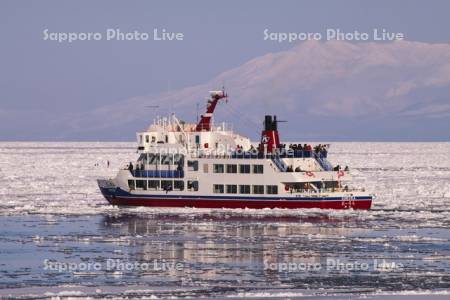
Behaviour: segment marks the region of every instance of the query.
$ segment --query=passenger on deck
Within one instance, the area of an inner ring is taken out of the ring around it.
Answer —
[[[128,170],[131,172],[132,172],[134,168],[133,169],[133,165],[131,161],[128,166]]]
[[[338,165],[334,167],[333,170],[335,171],[339,171],[341,169],[340,165]]]
[[[295,172],[302,172],[301,168],[299,166],[295,168]]]
[[[349,171],[349,167],[347,165],[344,170],[348,172]]]
[[[172,191],[172,187],[169,183],[168,185],[164,186],[163,190],[166,192],[167,195],[169,191]]]
[[[321,156],[326,157],[327,157],[327,150],[325,146],[323,146],[320,152]]]

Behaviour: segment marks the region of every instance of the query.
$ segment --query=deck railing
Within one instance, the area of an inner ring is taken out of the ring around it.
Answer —
[[[220,158],[243,159],[272,159],[273,157],[286,158],[309,158],[313,157],[313,151],[307,151],[297,150],[295,151],[279,153],[273,153],[275,154],[269,153],[265,154],[261,152],[234,152],[227,154],[202,154],[202,153],[197,156],[199,158]],[[323,157],[327,157],[324,154]]]
[[[301,150],[293,150],[287,152],[278,154],[278,153],[273,154],[269,153],[265,154],[261,152],[234,152],[230,154],[216,155],[218,154],[202,154],[197,157],[200,158],[218,158],[241,159],[271,159],[280,171],[285,172],[287,168],[283,161],[280,159],[287,158],[314,158],[319,164],[323,170],[328,171],[332,171],[333,167],[327,159],[327,152],[320,152]]]

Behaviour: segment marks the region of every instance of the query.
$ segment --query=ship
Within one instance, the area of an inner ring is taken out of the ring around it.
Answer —
[[[253,143],[249,138],[234,132],[226,123],[216,124],[213,120],[214,112],[218,103],[228,101],[228,94],[223,89],[209,92],[205,113],[201,115],[197,123],[189,123],[179,120],[174,113],[166,117],[157,116],[147,130],[136,133],[138,159],[133,162],[129,162],[120,169],[114,178],[97,180],[101,193],[110,204],[117,206],[180,207],[239,209],[304,209],[309,208],[370,210],[375,195],[364,190],[364,188],[351,187],[352,175],[349,167],[334,166],[328,161],[329,144],[312,145],[307,143],[281,143],[277,116],[265,115],[259,143]]]

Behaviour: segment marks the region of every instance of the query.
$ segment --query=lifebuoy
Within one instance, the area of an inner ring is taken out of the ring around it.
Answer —
[[[345,176],[345,175],[344,171],[341,170],[337,172],[338,178],[339,179],[341,177]]]

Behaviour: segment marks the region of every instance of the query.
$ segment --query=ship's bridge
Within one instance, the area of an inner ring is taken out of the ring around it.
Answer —
[[[198,131],[197,124],[183,122],[179,120],[173,115],[169,117],[157,117],[147,130],[137,133],[138,150],[143,151],[148,151],[153,148],[176,148],[181,147],[186,149],[213,150],[219,149],[222,151],[228,152],[236,148],[238,145],[248,149],[251,145],[251,141],[247,138],[233,132],[231,124],[226,123],[212,124],[209,130],[204,130]]]

